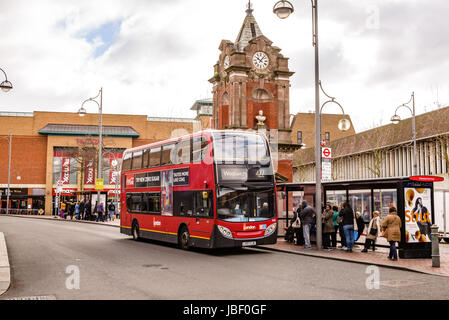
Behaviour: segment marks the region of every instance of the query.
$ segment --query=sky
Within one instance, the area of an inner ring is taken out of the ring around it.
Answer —
[[[41,111],[77,112],[84,100],[97,95],[99,89],[103,87],[103,114],[136,114],[157,117],[177,117],[194,118],[194,113],[190,109],[195,100],[211,97],[212,86],[208,81],[213,75],[213,66],[218,61],[220,41],[224,39],[235,41],[246,14],[247,0],[100,0],[34,0],[0,0],[0,65],[15,88],[8,93],[0,92],[0,111],[24,112]],[[337,99],[352,119],[356,131],[360,132],[389,122],[397,106],[409,101],[411,93],[415,92],[417,115],[449,105],[449,21],[447,17],[449,2],[445,0],[319,0],[320,79],[326,92]],[[291,79],[290,113],[314,111],[314,52],[312,44],[311,2],[301,0],[290,0],[296,9],[288,19],[282,20],[273,15],[274,0],[253,0],[254,15],[264,35],[288,57],[290,70],[295,72]],[[338,113],[339,108],[328,104],[323,112]],[[98,112],[97,106],[93,103],[86,106],[88,112]],[[398,113],[404,118],[411,117],[409,111],[403,109]],[[5,78],[0,72],[0,82]]]

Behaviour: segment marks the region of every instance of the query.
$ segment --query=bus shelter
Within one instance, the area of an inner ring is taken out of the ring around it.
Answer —
[[[397,208],[398,214],[402,221],[401,238],[399,245],[399,257],[404,259],[411,258],[431,258],[431,231],[430,227],[435,220],[434,209],[434,195],[433,182],[412,181],[408,178],[388,178],[384,179],[375,179],[329,182],[323,183],[322,206],[327,203],[338,206],[342,202],[349,201],[354,211],[360,213],[366,224],[368,224],[374,211],[378,211],[382,220],[388,215],[389,208],[393,206]],[[284,183],[277,185],[278,197],[278,208],[280,231],[291,224],[291,220],[294,216],[293,212],[300,204],[302,200],[306,200],[310,206],[316,207],[315,200],[315,183]]]

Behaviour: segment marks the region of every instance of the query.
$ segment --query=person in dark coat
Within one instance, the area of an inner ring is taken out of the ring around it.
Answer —
[[[358,238],[354,239],[354,242],[358,241],[358,240],[362,234],[364,230],[365,226],[364,220],[363,219],[360,213],[361,212],[356,212],[356,217],[357,233],[357,237]]]
[[[85,205],[84,200],[81,200],[80,204],[79,205],[80,216],[80,220],[83,220],[84,219],[85,211]]]
[[[92,207],[90,199],[86,204],[85,207],[85,218],[86,220],[90,220],[91,219],[91,215]]]
[[[307,201],[304,200],[302,203],[302,209],[300,213],[300,218],[303,229],[303,233],[305,244],[305,248],[307,249],[311,249],[310,237],[310,233],[313,222],[313,218],[315,217],[316,213],[316,212],[312,207],[307,204]]]
[[[348,201],[344,203],[344,208],[340,211],[339,216],[343,217],[343,221],[342,221],[344,233],[345,234],[347,249],[346,251],[352,252],[352,251],[354,244],[354,212]]]

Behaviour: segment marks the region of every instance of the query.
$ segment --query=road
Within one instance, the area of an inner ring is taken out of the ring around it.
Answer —
[[[208,250],[182,251],[171,245],[147,241],[135,242],[128,237],[120,234],[118,228],[100,225],[0,216],[0,229],[5,235],[9,253],[12,280],[11,287],[0,299],[7,299],[40,296],[66,300],[93,299],[155,299],[164,300],[243,299],[247,300],[276,299],[449,299],[449,278],[441,277],[379,267],[380,289],[367,289],[366,282],[368,275],[366,265],[329,260],[256,249]],[[67,283],[74,285],[75,270],[79,270],[79,289],[68,289]]]

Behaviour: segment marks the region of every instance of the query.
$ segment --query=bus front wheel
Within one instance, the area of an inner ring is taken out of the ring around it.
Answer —
[[[133,240],[139,240],[140,236],[139,235],[139,226],[137,222],[134,222],[132,228],[132,232]]]
[[[178,247],[184,250],[188,250],[189,248],[190,236],[188,228],[185,226],[183,226],[180,231],[178,235]]]

